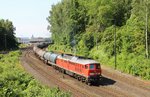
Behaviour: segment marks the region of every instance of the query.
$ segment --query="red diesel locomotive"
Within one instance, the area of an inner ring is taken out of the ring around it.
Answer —
[[[33,47],[33,51],[40,57],[40,59],[44,60],[45,62],[50,64],[56,69],[77,79],[80,81],[84,82],[89,85],[92,85],[90,84],[95,83],[99,81],[101,77],[101,69],[100,65],[97,61],[90,59],[82,58],[84,57],[75,56],[68,54],[58,54],[53,52],[49,52],[43,51],[40,47],[39,49],[40,45],[39,47],[38,45]]]
[[[57,66],[58,66],[62,69],[66,71],[64,72],[76,78],[80,81],[80,80],[87,83],[88,84],[92,84],[90,83],[99,81],[99,79],[101,75],[101,71],[100,64],[97,62],[93,60],[89,59],[82,58],[70,55],[62,54],[63,55],[59,55],[56,60],[56,62]]]

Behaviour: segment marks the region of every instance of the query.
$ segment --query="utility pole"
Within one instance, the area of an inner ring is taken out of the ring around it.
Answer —
[[[97,31],[98,27],[98,22],[96,20],[96,24],[95,22],[96,25],[95,30],[96,34],[95,32],[96,37],[95,35],[96,39],[96,48],[98,51],[98,42],[97,44],[98,38],[97,40],[98,36],[97,37],[98,29]]]
[[[98,40],[96,35],[96,48],[98,51],[98,45],[97,40]]]
[[[7,50],[7,42],[6,35],[8,34],[4,34],[5,40],[5,50]]]
[[[76,55],[76,41],[75,36],[76,34],[74,33],[77,33],[77,25],[75,25],[73,31],[73,37],[72,35],[73,41],[72,40],[73,47],[73,51],[75,57]]]
[[[115,19],[114,31],[114,48],[115,60],[114,59],[115,63],[114,61],[115,65],[115,69],[117,69],[117,60],[116,47],[116,21]]]
[[[146,58],[148,59],[149,56],[148,51],[148,36],[147,38],[148,34],[147,32],[148,26],[148,13],[147,4],[146,5],[145,3],[146,7],[146,22],[145,26],[146,24],[145,36],[146,40],[145,38],[146,44]],[[147,3],[147,0],[146,1],[146,3]]]

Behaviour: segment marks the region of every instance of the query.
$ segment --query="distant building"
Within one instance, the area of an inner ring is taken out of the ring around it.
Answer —
[[[46,38],[38,37],[36,38],[32,36],[30,40],[30,43],[38,43],[49,42],[50,43],[51,42],[50,38]]]
[[[23,44],[29,44],[30,43],[30,39],[28,38],[22,37],[18,37],[18,39],[17,37],[18,43]]]
[[[51,41],[51,39],[49,38],[35,37],[33,37],[33,34],[31,38],[32,39],[21,37],[16,38],[18,39],[18,43],[25,44],[30,44],[37,43],[41,43],[45,42],[50,43]]]

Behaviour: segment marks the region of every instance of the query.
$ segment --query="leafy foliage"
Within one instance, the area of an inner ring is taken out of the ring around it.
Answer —
[[[70,94],[59,90],[58,88],[53,88],[49,89],[48,87],[44,86],[43,86],[33,78],[33,77],[26,73],[22,67],[19,62],[19,57],[21,53],[22,52],[16,51],[14,52],[10,52],[9,54],[5,55],[0,55],[0,97],[62,97],[60,96],[66,97],[70,97]]]
[[[1,47],[0,45],[0,50],[9,49],[13,49],[18,47],[18,42],[17,44],[16,39],[14,35],[15,33],[14,34],[15,28],[16,27],[14,27],[12,22],[8,20],[6,20],[0,19],[0,43]]]
[[[145,79],[150,79],[150,72],[149,67],[150,61],[145,56],[145,41],[146,41],[145,37],[146,6],[148,10],[148,25],[150,25],[150,20],[149,16],[150,12],[150,0],[63,0],[57,4],[52,6],[52,10],[50,11],[50,15],[47,19],[50,24],[50,32],[52,32],[52,37],[54,41],[54,45],[48,47],[51,50],[58,50],[63,50],[64,52],[68,52],[74,53],[75,50],[77,54],[83,55],[89,57],[89,56],[99,61],[100,63],[109,65],[114,67],[114,36],[116,32],[117,68],[118,70],[142,77]],[[148,38],[149,52],[150,50],[150,29],[148,26]],[[74,45],[71,45],[72,41],[75,41]],[[76,50],[73,49],[76,48]]]

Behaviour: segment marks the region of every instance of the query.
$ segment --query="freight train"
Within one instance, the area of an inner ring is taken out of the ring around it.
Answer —
[[[81,57],[72,55],[70,54],[59,53],[51,52],[49,52],[45,51],[41,48],[46,47],[44,46],[48,44],[37,44],[39,45],[35,45],[33,48],[34,53],[42,60],[46,63],[51,65],[52,66],[56,69],[65,74],[67,74],[79,80],[80,81],[84,82],[88,85],[92,85],[94,83],[98,83],[101,78],[101,68],[100,63],[94,60]]]

